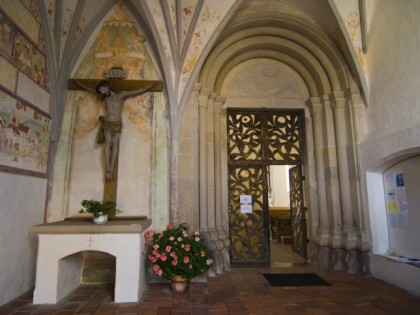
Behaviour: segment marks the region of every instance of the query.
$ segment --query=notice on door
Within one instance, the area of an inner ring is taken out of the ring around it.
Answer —
[[[241,213],[252,213],[252,196],[250,195],[240,195],[240,203]]]

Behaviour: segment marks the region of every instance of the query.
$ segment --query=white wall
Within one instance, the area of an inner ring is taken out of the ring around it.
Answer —
[[[383,218],[377,215],[380,209],[373,209],[373,200],[379,198],[378,191],[375,187],[383,187],[382,177],[372,175],[381,174],[389,167],[399,161],[420,153],[420,105],[419,101],[420,81],[420,64],[417,59],[420,46],[420,21],[418,17],[420,13],[420,1],[404,1],[382,0],[380,6],[375,6],[375,10],[371,12],[369,30],[367,37],[367,56],[366,60],[369,86],[368,105],[366,112],[366,118],[368,134],[359,146],[359,158],[362,177],[363,199],[366,227],[372,234],[374,253],[383,249],[383,240],[380,235],[386,226],[379,226],[379,222],[384,222]],[[390,266],[386,260],[373,257],[371,265],[373,275],[413,293],[419,292],[413,282],[403,280],[413,278],[420,278],[420,268],[394,263]],[[386,205],[382,196],[382,206]]]
[[[280,165],[271,165],[270,168],[270,184],[272,191],[272,196],[270,204],[271,207],[290,207],[290,200],[288,187],[288,170],[289,170],[288,166]]]
[[[34,225],[42,224],[45,204],[46,184],[46,180],[34,177],[30,177],[5,173],[0,173],[0,198],[1,202],[0,211],[0,264],[1,268],[0,277],[0,305],[2,305],[31,289],[34,285],[35,275],[35,267],[37,248],[37,237],[32,231]]]

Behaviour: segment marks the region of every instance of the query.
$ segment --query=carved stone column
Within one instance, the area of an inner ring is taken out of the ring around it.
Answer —
[[[318,203],[319,215],[319,225],[317,233],[317,241],[320,246],[327,246],[329,241],[329,225],[328,212],[326,198],[326,192],[324,170],[323,148],[322,131],[322,119],[321,115],[322,109],[322,105],[319,98],[311,98],[311,111],[313,127],[315,156],[316,171],[317,187]]]
[[[336,143],[335,136],[334,119],[329,96],[325,95],[322,98],[325,127],[325,157],[327,165],[325,168],[325,177],[327,193],[327,201],[330,217],[330,231],[331,235],[330,240],[330,246],[334,248],[341,248],[342,244],[342,221],[339,189],[340,185],[338,177]]]
[[[342,92],[334,92],[332,99],[332,107],[334,111],[335,128],[337,145],[337,151],[338,167],[340,187],[340,195],[343,223],[343,247],[347,249],[354,249],[356,245],[356,238],[354,228],[352,203],[351,200],[351,193],[349,177],[350,176],[348,166],[349,162],[347,152],[347,145],[348,145],[346,124],[345,109],[345,99]]]
[[[230,268],[229,245],[228,233],[226,229],[224,229],[223,222],[223,210],[222,193],[223,189],[222,176],[222,145],[226,146],[226,143],[222,141],[222,126],[221,122],[223,118],[222,115],[222,107],[226,99],[224,96],[217,96],[213,105],[214,112],[213,113],[214,124],[214,177],[215,191],[214,189],[215,201],[215,213],[216,229],[218,234],[217,240],[214,241],[218,253],[217,254],[216,272],[220,273]]]
[[[199,180],[200,194],[200,218],[199,223],[201,231],[207,231],[208,227],[207,216],[207,154],[207,107],[209,98],[211,91],[210,89],[202,89],[200,92],[198,99],[199,99],[199,167],[200,175]]]
[[[214,138],[215,144],[214,149],[214,153],[215,184],[215,215],[216,227],[219,233],[223,230],[222,213],[222,193],[221,189],[222,185],[221,147],[222,146],[221,135],[221,110],[226,98],[224,97],[217,97],[214,103]]]

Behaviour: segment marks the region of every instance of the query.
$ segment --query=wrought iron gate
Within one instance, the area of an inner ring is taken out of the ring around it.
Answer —
[[[300,165],[289,169],[290,193],[290,205],[292,224],[292,231],[293,235],[292,240],[292,250],[301,256],[306,259],[307,257],[307,244],[306,221],[306,208],[304,207],[303,196],[303,190],[302,183],[303,179],[301,167]]]
[[[267,183],[267,166],[272,165],[301,165],[303,161],[303,110],[278,111],[264,110],[228,110],[227,115],[228,152],[229,218],[229,228],[231,244],[230,249],[231,264],[270,264],[269,239],[268,188]],[[251,197],[251,206],[241,203],[241,196]]]

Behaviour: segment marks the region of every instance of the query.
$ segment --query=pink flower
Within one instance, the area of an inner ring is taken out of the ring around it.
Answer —
[[[148,258],[154,263],[157,261],[157,258],[151,255],[150,254]]]
[[[184,248],[185,246],[185,244],[181,244],[181,248]]]
[[[200,238],[199,237],[195,237],[195,241],[198,241],[196,242],[200,241]]]
[[[158,244],[154,244],[153,247],[153,249],[157,250],[158,248],[159,250],[159,245]]]
[[[179,236],[177,240],[179,241],[177,242],[179,242],[183,241],[182,240],[181,236],[180,238]]]
[[[173,241],[175,239],[174,236],[170,236],[169,239],[171,241]]]
[[[205,253],[202,249],[201,253],[201,257],[204,257],[205,255]]]
[[[171,257],[176,258],[177,257],[175,252],[171,252],[170,255]]]
[[[211,265],[213,263],[213,259],[207,259],[206,263],[207,265]]]
[[[170,230],[174,227],[170,224],[167,225],[167,230]]]
[[[174,260],[170,263],[174,266],[178,265],[177,264],[177,260],[176,259]]]
[[[190,246],[188,243],[185,247],[185,251],[188,251],[186,252],[190,251]]]
[[[161,261],[163,261],[163,262],[167,260],[167,256],[164,254],[163,253],[160,257]]]
[[[188,256],[184,257],[183,260],[184,264],[190,263],[189,262],[190,260]]]
[[[155,257],[159,258],[160,256],[159,252],[156,250],[155,249],[152,253]]]
[[[153,268],[154,272],[159,276],[161,276],[163,272],[159,266],[158,265],[154,265]]]
[[[167,247],[166,245],[166,252],[170,253],[169,252],[171,251],[172,247],[168,245]]]

